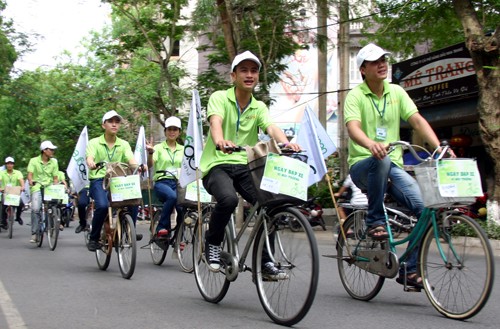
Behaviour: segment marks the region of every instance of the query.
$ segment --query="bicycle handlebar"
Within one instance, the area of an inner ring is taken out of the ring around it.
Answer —
[[[389,149],[389,153],[393,151],[397,146],[401,146],[404,149],[408,149],[413,156],[414,156],[417,161],[422,162],[428,161],[430,159],[434,158],[435,153],[441,148],[441,151],[439,156],[438,159],[441,159],[447,152],[450,147],[447,141],[443,140],[442,142],[441,140],[440,146],[436,148],[434,152],[431,155],[430,153],[428,158],[424,159],[419,156],[415,150],[415,147],[411,144],[405,141],[397,141],[389,143],[388,147]]]

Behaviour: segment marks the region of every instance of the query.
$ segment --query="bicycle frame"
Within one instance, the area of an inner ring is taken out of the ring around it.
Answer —
[[[232,215],[227,227],[228,237],[229,237],[228,241],[229,253],[223,251],[221,257],[230,262],[234,266],[238,266],[240,272],[247,270],[245,262],[256,235],[261,225],[266,223],[265,214],[265,210],[256,202],[254,206],[249,210],[249,214],[245,217],[249,219],[256,215],[255,219],[255,223],[251,231],[248,240],[245,245],[243,251],[240,256],[239,247],[239,243],[242,237],[250,223],[250,220],[246,220],[238,232],[236,230],[234,219]],[[271,251],[270,244],[267,232],[267,225],[264,225],[264,229],[266,234],[266,248]],[[235,271],[234,273],[229,276],[226,273],[229,281],[234,281],[239,273]],[[271,252],[269,256],[274,263],[275,260]]]

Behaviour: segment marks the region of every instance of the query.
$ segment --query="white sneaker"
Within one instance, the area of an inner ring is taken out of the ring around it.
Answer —
[[[32,234],[30,241],[30,243],[37,243],[37,238],[36,234]]]
[[[263,279],[272,281],[283,280],[288,279],[289,277],[287,273],[281,269],[277,268],[274,264],[273,262],[266,262],[262,267],[262,275]]]

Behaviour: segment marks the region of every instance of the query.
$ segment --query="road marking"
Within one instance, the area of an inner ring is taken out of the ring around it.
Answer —
[[[27,327],[17,309],[14,305],[10,297],[3,284],[0,280],[0,308],[5,316],[8,328],[10,329],[19,328],[27,328]]]

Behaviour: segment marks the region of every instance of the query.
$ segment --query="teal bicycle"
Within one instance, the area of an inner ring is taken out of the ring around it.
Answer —
[[[375,297],[381,289],[386,278],[394,278],[398,273],[400,267],[406,268],[407,257],[415,248],[419,248],[418,269],[423,281],[422,285],[430,302],[437,311],[449,318],[464,320],[476,315],[485,306],[492,290],[494,279],[494,266],[493,253],[487,236],[479,224],[471,218],[453,209],[456,205],[471,204],[471,198],[444,198],[439,195],[439,205],[429,205],[426,201],[432,189],[437,190],[437,182],[428,180],[430,173],[436,173],[436,161],[432,156],[425,160],[419,157],[411,145],[405,142],[393,142],[390,147],[401,146],[410,150],[416,159],[420,159],[422,163],[415,167],[416,177],[423,192],[425,208],[419,220],[411,232],[406,237],[396,240],[393,235],[388,220],[386,227],[389,236],[387,240],[374,240],[367,235],[365,222],[366,210],[358,209],[349,215],[343,225],[337,241],[337,258],[339,272],[342,284],[350,296],[359,300],[368,301]],[[406,251],[398,257],[396,247],[407,243],[412,241]],[[405,291],[421,291],[407,284],[406,272],[403,283]],[[443,155],[449,146],[444,146]]]

